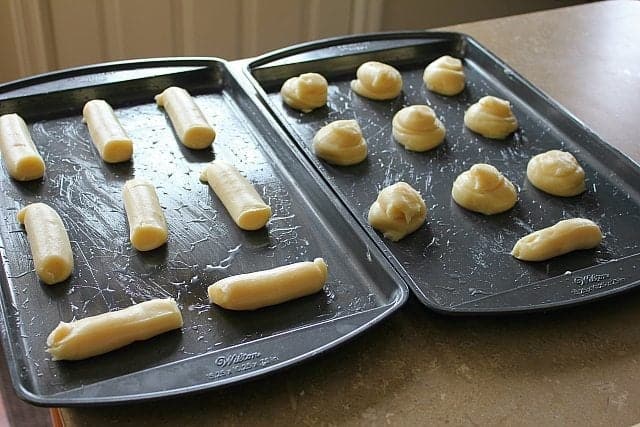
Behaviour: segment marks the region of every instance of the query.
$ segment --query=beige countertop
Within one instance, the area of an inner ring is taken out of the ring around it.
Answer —
[[[239,425],[477,425],[564,425],[569,424],[628,425],[640,420],[640,293],[636,292],[622,297],[554,313],[496,318],[448,318],[426,310],[414,297],[394,316],[362,336],[317,359],[260,380],[222,390],[158,402],[115,407],[64,409],[59,412],[67,426],[130,425],[165,425],[198,426],[218,424]],[[449,27],[473,36],[541,89],[552,96],[608,141],[639,161],[640,99],[640,2],[605,2]]]

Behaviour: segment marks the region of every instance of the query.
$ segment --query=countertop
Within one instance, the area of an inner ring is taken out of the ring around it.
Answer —
[[[132,425],[166,425],[197,426],[218,424],[237,425],[477,425],[557,425],[561,424],[628,425],[640,420],[640,292],[576,308],[544,314],[498,317],[466,318],[446,317],[426,310],[414,297],[396,314],[381,325],[332,352],[304,364],[251,383],[222,390],[153,403],[113,407],[60,409],[59,413],[67,426]],[[445,29],[470,34],[569,110],[609,142],[640,162],[639,123],[640,97],[640,2],[604,2],[454,26]]]

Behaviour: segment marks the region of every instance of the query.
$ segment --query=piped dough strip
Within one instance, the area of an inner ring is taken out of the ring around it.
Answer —
[[[266,204],[250,182],[234,167],[220,160],[215,160],[201,173],[200,180],[208,183],[217,196],[221,201],[236,224],[243,230],[256,230],[265,226],[271,216],[272,212],[270,206]]]
[[[36,271],[41,280],[49,285],[58,283],[63,281],[71,275],[74,265],[73,255],[68,235],[60,216],[53,208],[43,203],[35,203],[22,208],[17,215],[18,221],[25,226]]]
[[[159,201],[155,188],[152,183],[144,179],[133,179],[126,182],[123,188],[123,199],[130,230],[130,240],[134,248],[140,251],[146,251],[155,249],[166,243],[168,236],[168,231],[165,217],[161,207]]]
[[[327,263],[321,258],[317,258],[312,262],[300,262],[271,269],[238,275],[225,278],[209,286],[208,291],[210,302],[230,310],[252,310],[281,303],[315,293],[322,289],[326,281],[328,273]]]
[[[38,179],[44,175],[45,169],[45,164],[34,143],[24,120],[17,114],[7,114],[0,116],[0,149],[5,166],[10,176],[19,181],[28,181]]]
[[[156,299],[140,303],[121,310],[96,315],[68,323],[60,322],[47,338],[47,352],[51,354],[53,360],[80,360],[109,352],[137,341],[145,340],[165,332],[183,327],[183,319],[176,303],[172,298],[166,299]]]
[[[121,125],[110,105],[105,100],[95,99],[86,103],[83,109],[83,120],[87,125],[93,143],[103,160],[108,163],[113,163],[124,162],[130,160],[133,152],[133,143]]]
[[[184,89],[177,87],[169,87],[160,94],[155,97],[157,105],[163,107],[168,114],[173,125],[174,129],[180,140],[187,147],[193,149],[204,149],[212,145],[216,135],[214,128],[207,121],[203,114],[189,93]]]

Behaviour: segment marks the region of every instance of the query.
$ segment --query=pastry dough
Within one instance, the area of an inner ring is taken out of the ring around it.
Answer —
[[[553,226],[536,231],[520,239],[515,245],[512,250],[511,255],[518,259],[526,261],[542,261],[577,250],[593,248],[599,245],[603,237],[600,229],[597,224],[587,219],[581,218],[576,218],[560,221]]]
[[[234,167],[220,160],[215,160],[203,171],[200,177],[202,181],[207,182],[223,204],[236,224],[243,230],[256,230],[264,227],[270,218],[272,213],[270,206],[266,204],[250,182]]]
[[[93,143],[104,161],[108,163],[116,163],[130,160],[133,152],[133,145],[132,141],[122,127],[110,105],[105,100],[95,99],[86,103],[83,109],[83,121],[88,125],[88,129]]]
[[[527,169],[527,177],[532,184],[539,189],[553,195],[567,197],[574,196],[582,193],[586,190],[585,181],[585,175],[584,171],[572,154],[558,150],[551,150],[535,156],[528,162]]]
[[[166,243],[168,236],[168,231],[165,217],[161,207],[159,201],[155,188],[152,183],[144,179],[133,179],[126,182],[123,188],[123,199],[130,230],[130,240],[134,248],[140,251],[147,251],[155,249]]]
[[[423,80],[427,88],[432,91],[440,94],[450,96],[458,94],[463,91],[465,84],[465,76],[461,60],[445,55],[430,63],[425,69],[423,75]]]
[[[321,258],[317,258],[312,262],[301,262],[271,269],[228,277],[208,286],[208,294],[211,302],[227,309],[234,310],[253,310],[267,306],[273,305],[315,293],[322,289],[327,278],[328,272],[327,263]]]
[[[183,327],[183,319],[176,303],[172,298],[166,299],[156,299],[140,303],[121,310],[101,314],[66,323],[62,322],[50,333],[47,339],[47,352],[51,354],[53,360],[80,360],[109,352],[137,341],[146,340],[159,334]]]
[[[327,99],[328,84],[325,78],[321,75],[317,73],[305,73],[297,77],[293,77],[285,81],[281,89],[281,95],[285,103],[291,107],[307,113],[315,109],[326,105]]]
[[[408,184],[404,182],[399,182],[381,190],[376,200],[370,208],[368,215],[368,222],[374,228],[382,232],[384,237],[396,242],[416,230],[424,223],[427,213],[427,208],[419,192],[414,189]]]
[[[316,134],[313,140],[313,150],[316,156],[332,164],[343,166],[352,165],[362,162],[367,156],[367,143],[363,137],[362,132],[358,124],[355,120],[337,120],[321,128]]]
[[[357,70],[356,75],[357,79],[351,81],[351,89],[359,95],[368,98],[375,100],[387,100],[395,98],[399,95],[402,89],[403,82],[400,72],[392,66],[380,62],[370,61],[362,64]]]
[[[68,235],[60,216],[53,208],[43,203],[34,203],[22,208],[17,215],[17,220],[25,226],[36,271],[40,279],[48,285],[54,284],[64,281],[71,275],[74,265],[73,255]]]
[[[488,138],[497,139],[504,139],[518,128],[518,122],[512,111],[508,101],[492,96],[485,96],[467,110],[464,116],[464,123],[471,130]]]
[[[186,147],[194,149],[204,149],[210,146],[214,141],[216,134],[191,96],[186,90],[178,87],[169,87],[160,94],[155,97],[156,103],[167,111],[176,133],[181,141]]]
[[[42,158],[39,154],[26,125],[22,118],[16,114],[7,114],[0,116],[0,149],[5,166],[10,176],[19,181],[26,181],[38,179],[44,175],[45,169],[45,164]]]
[[[457,177],[453,184],[452,193],[452,197],[458,204],[467,209],[489,215],[500,213],[512,208],[518,200],[517,193],[515,186],[492,165],[484,164],[475,164],[469,170],[464,172]]]
[[[426,151],[434,148],[443,142],[446,133],[445,128],[441,121],[436,117],[434,111],[429,107],[425,105],[412,105],[402,109],[393,117],[392,126],[392,133],[394,138],[407,149],[413,151]]]

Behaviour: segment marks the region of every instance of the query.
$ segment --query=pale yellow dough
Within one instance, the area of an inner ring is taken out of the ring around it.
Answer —
[[[393,241],[397,241],[409,234],[417,230],[425,221],[427,213],[427,207],[419,192],[404,182],[399,182],[381,190],[376,200],[370,208],[368,215],[368,222],[374,228],[383,233],[384,237]]]
[[[487,215],[496,214],[510,209],[514,206],[518,199],[516,187],[493,166],[488,164],[475,164],[468,170],[459,175],[453,183],[452,196],[456,203],[467,209]]]
[[[208,291],[210,302],[231,310],[253,310],[267,306],[278,304],[318,292],[322,289],[326,281],[328,273],[327,263],[321,258],[317,258],[312,262],[301,262],[262,271],[253,272],[225,278],[209,286]]]
[[[204,149],[212,145],[216,135],[214,128],[207,121],[200,109],[187,91],[178,87],[169,87],[160,94],[155,97],[156,103],[167,111],[173,125],[174,129],[180,140],[187,147],[193,149]]]
[[[26,181],[38,179],[44,175],[45,169],[45,164],[42,158],[38,152],[27,127],[23,119],[17,114],[8,114],[0,116],[0,149],[5,166],[10,176],[16,180],[21,181]]]
[[[584,171],[572,154],[558,150],[551,150],[535,156],[528,162],[527,169],[527,177],[532,184],[539,189],[553,195],[565,197],[574,196],[583,193],[586,189]]]
[[[306,113],[326,105],[327,99],[328,84],[326,79],[321,75],[317,73],[304,73],[297,77],[293,77],[286,80],[281,89],[281,96],[285,103],[291,107]]]
[[[50,333],[47,339],[47,352],[51,354],[53,360],[79,360],[103,354],[135,342],[145,340],[160,334],[183,326],[183,319],[176,303],[172,298],[166,299],[156,299],[140,303],[121,310],[101,314],[66,323],[62,322]]]
[[[270,206],[266,204],[250,182],[234,167],[220,160],[213,160],[202,173],[200,177],[201,181],[207,182],[223,204],[234,221],[242,230],[257,230],[265,226],[271,216],[272,212]]]
[[[463,91],[465,86],[465,76],[461,60],[447,55],[445,55],[430,63],[425,69],[423,75],[423,80],[427,88],[432,91],[443,95],[450,96],[456,95]]]
[[[163,245],[167,242],[168,234],[168,230],[165,217],[160,204],[154,185],[146,179],[133,179],[126,182],[123,188],[123,197],[125,209],[127,215],[130,231],[130,240],[134,248],[140,251],[147,251],[155,249]]]
[[[25,226],[37,275],[45,283],[49,285],[64,281],[71,275],[74,265],[73,255],[68,235],[60,216],[53,208],[43,203],[34,203],[22,208],[17,215],[17,220]]]
[[[392,132],[394,139],[404,146],[408,150],[421,152],[435,148],[443,142],[446,133],[445,128],[441,121],[436,117],[434,111],[429,107],[425,105],[412,105],[402,109],[394,115],[392,122]]]
[[[602,233],[598,225],[588,219],[580,218],[575,218],[560,221],[553,226],[536,231],[520,239],[515,245],[512,250],[511,255],[518,259],[525,261],[542,261],[571,252],[576,250],[593,248],[599,245],[602,239]]]
[[[332,164],[343,166],[353,165],[362,162],[367,156],[368,151],[367,144],[358,123],[354,120],[337,120],[326,125],[319,130],[314,137],[312,145],[313,150],[316,156]]]
[[[467,110],[464,116],[464,123],[471,130],[488,138],[497,139],[503,139],[518,129],[518,122],[512,111],[508,101],[492,96],[485,96]]]
[[[86,103],[83,109],[83,120],[87,125],[93,143],[103,160],[108,163],[113,163],[124,162],[130,160],[133,152],[133,143],[121,125],[110,105],[105,100],[95,99]]]
[[[403,81],[400,72],[392,66],[380,62],[370,61],[362,64],[357,70],[356,75],[357,79],[351,81],[351,89],[359,95],[368,98],[375,100],[387,100],[395,98],[399,95],[402,90]]]

